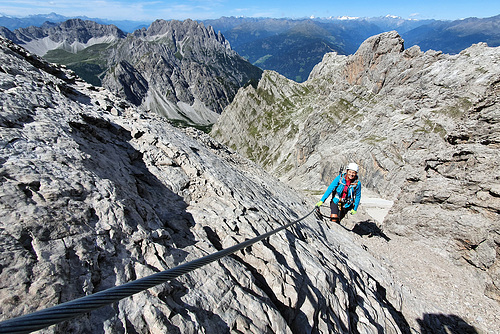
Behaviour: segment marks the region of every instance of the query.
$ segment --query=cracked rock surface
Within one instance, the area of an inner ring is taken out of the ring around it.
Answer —
[[[63,68],[50,65],[6,40],[0,39],[0,320],[5,320],[141,278],[217,251],[278,227],[307,214],[313,207],[302,195],[201,132],[174,128],[158,115],[139,112],[107,91],[88,85]],[[375,257],[353,243],[349,233],[340,233],[311,216],[294,227],[272,236],[261,242],[181,277],[72,320],[43,329],[42,333],[298,333],[318,332],[367,333],[406,333],[419,330],[418,324],[401,313],[404,292]]]

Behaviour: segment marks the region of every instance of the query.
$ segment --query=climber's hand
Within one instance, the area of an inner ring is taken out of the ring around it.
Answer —
[[[357,211],[353,209],[349,212],[353,215],[357,213]]]
[[[316,207],[321,207],[323,203],[324,202],[320,200],[317,204],[316,202]]]

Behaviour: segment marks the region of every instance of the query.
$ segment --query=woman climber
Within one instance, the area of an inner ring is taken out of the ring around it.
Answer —
[[[315,205],[318,209],[330,195],[333,193],[330,205],[331,211],[330,220],[333,222],[339,223],[349,210],[352,215],[356,213],[358,208],[361,196],[361,183],[358,179],[358,172],[359,168],[356,163],[349,163],[347,167],[347,172],[339,174],[332,182],[329,186],[319,202]]]

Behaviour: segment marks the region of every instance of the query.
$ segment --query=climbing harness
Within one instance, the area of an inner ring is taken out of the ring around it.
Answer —
[[[15,318],[0,322],[0,334],[28,333],[47,327],[110,304],[178,277],[224,257],[232,254],[264,239],[276,233],[288,228],[310,216],[316,210],[314,209],[303,217],[291,222],[276,229],[217,252],[164,271],[118,286],[89,295],[42,310]]]

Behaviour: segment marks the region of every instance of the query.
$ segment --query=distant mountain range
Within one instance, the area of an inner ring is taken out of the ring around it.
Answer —
[[[354,54],[362,42],[371,36],[395,29],[404,38],[406,49],[417,44],[423,52],[431,49],[450,54],[456,54],[475,43],[484,42],[493,47],[500,45],[500,15],[487,18],[471,18],[453,21],[405,19],[393,16],[366,18],[332,17],[328,18],[298,19],[251,18],[239,17],[222,17],[218,19],[199,21],[206,26],[212,26],[216,32],[220,31],[230,43],[232,49],[253,64],[265,70],[274,70],[288,78],[300,82],[305,81],[314,66],[321,61],[325,53],[334,52],[344,55]],[[58,23],[69,18],[52,13],[47,15],[37,15],[24,18],[15,18],[0,16],[0,25],[10,30],[31,26],[40,26],[47,21]],[[131,21],[117,21],[83,18],[103,24],[113,24],[125,32],[132,32],[141,27],[147,27],[151,22]]]
[[[418,27],[401,34],[408,46],[419,45],[422,51],[426,51],[430,49],[443,51],[445,53],[456,54],[472,45],[481,42],[485,42],[491,47],[495,47],[500,45],[500,15],[488,18],[470,18],[449,22],[437,21],[424,25]]]
[[[56,23],[60,23],[71,19],[78,18],[84,20],[90,20],[101,24],[110,25],[114,25],[125,32],[132,32],[138,29],[149,26],[153,21],[116,20],[110,20],[98,18],[91,18],[84,16],[78,16],[70,17],[64,16],[54,13],[44,14],[32,15],[20,18],[16,17],[7,16],[0,14],[0,26],[6,27],[10,30],[14,30],[20,28],[26,28],[32,26],[41,27],[45,22]]]
[[[300,82],[305,81],[313,67],[322,60],[324,53],[333,51],[345,55],[354,54],[363,41],[374,35],[389,31],[396,30],[404,39],[406,48],[418,44],[423,52],[431,49],[454,55],[476,43],[485,42],[490,46],[500,46],[500,15],[483,19],[474,18],[452,21],[422,20],[412,20],[391,16],[371,18],[333,18],[292,20],[288,19],[250,18],[222,18],[215,20],[207,20],[203,22],[212,26],[219,31],[230,41],[232,48],[255,65],[263,69],[275,70],[290,79]]]
[[[50,62],[65,65],[86,81],[96,86],[102,86],[136,106],[165,116],[177,124],[206,127],[214,123],[225,106],[229,104],[240,87],[257,82],[263,71],[250,63],[231,49],[229,43],[220,32],[216,33],[212,28],[191,20],[179,21],[156,20],[147,28],[139,29],[130,34],[126,34],[114,25],[103,25],[90,20],[71,19],[60,23],[45,23],[40,27],[19,28],[13,31],[0,26],[0,34],[31,52],[43,57]]]

